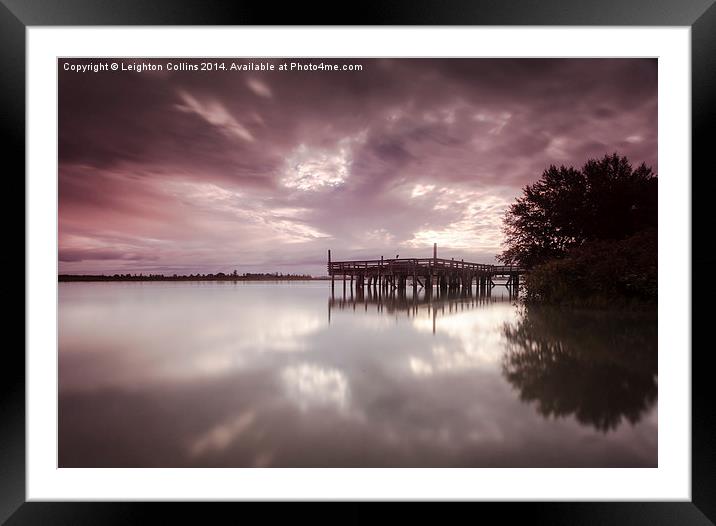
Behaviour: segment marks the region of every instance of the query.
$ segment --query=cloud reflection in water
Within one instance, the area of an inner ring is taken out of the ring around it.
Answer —
[[[570,355],[558,371],[517,368],[525,355],[519,342],[552,339],[554,323],[525,326],[523,315],[496,287],[491,298],[403,296],[330,299],[326,310],[327,282],[208,284],[60,284],[59,466],[171,467],[274,466],[280,467],[367,466],[655,466],[657,461],[656,418],[652,359],[610,350],[561,325],[555,326],[580,353]],[[615,385],[605,405],[593,392],[605,372],[626,379],[644,379],[621,391]],[[648,326],[610,322],[623,342],[648,342],[655,339]],[[607,434],[592,426],[591,416],[610,425]],[[609,364],[591,377],[590,364]],[[569,317],[556,317],[555,322],[571,324]],[[510,356],[508,376],[502,368]],[[630,334],[647,329],[641,336]]]
[[[301,409],[305,410],[315,405],[324,405],[333,406],[340,411],[347,409],[349,394],[349,385],[346,376],[340,370],[309,364],[302,364],[297,366],[291,366],[284,369],[281,375],[286,387],[287,394]]]

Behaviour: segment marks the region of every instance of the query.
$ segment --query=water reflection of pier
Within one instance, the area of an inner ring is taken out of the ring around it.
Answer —
[[[387,290],[377,287],[366,287],[346,292],[345,287],[342,295],[338,296],[332,291],[328,303],[328,322],[331,323],[331,314],[333,310],[372,311],[384,314],[398,316],[404,315],[409,318],[428,315],[432,317],[434,334],[437,317],[453,314],[499,302],[506,302],[516,300],[518,296],[517,288],[506,287],[498,293],[494,293],[490,288],[483,290],[477,289],[474,294],[469,288],[455,290],[449,289],[445,290],[438,288],[433,289],[429,288],[421,290],[397,289]]]

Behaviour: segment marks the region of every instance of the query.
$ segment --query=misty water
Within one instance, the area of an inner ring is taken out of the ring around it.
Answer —
[[[657,467],[657,326],[654,312],[570,311],[522,306],[503,286],[493,288],[490,296],[426,293],[352,293],[337,282],[333,298],[329,282],[207,282],[59,283],[59,467],[568,467]]]

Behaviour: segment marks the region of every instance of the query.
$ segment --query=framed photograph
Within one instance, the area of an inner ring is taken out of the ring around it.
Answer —
[[[706,167],[716,83],[716,9],[710,1],[589,3],[546,2],[536,6],[495,6],[480,2],[396,3],[346,19],[316,9],[274,12],[267,6],[180,2],[105,4],[2,1],[0,8],[5,155],[25,177],[8,177],[11,194],[26,196],[24,241],[25,248],[24,313],[25,338],[24,355],[13,351],[4,373],[1,519],[9,523],[150,522],[156,510],[137,501],[501,501],[507,519],[527,514],[555,523],[711,524],[714,519],[714,415],[707,405],[705,349],[692,345],[691,326],[705,315],[691,306],[692,230],[709,223],[692,218],[692,172]]]

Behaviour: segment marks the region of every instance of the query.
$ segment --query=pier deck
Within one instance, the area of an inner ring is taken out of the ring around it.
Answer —
[[[348,282],[351,288],[355,285],[357,289],[372,287],[404,289],[411,283],[413,287],[430,288],[436,286],[444,290],[471,289],[473,280],[478,288],[495,287],[495,278],[505,279],[500,284],[510,287],[519,287],[520,276],[526,273],[525,269],[515,266],[494,265],[470,262],[462,260],[437,258],[437,245],[434,245],[433,258],[405,258],[335,261],[331,261],[331,250],[328,251],[328,273],[334,286],[336,277],[342,278],[344,288]]]

